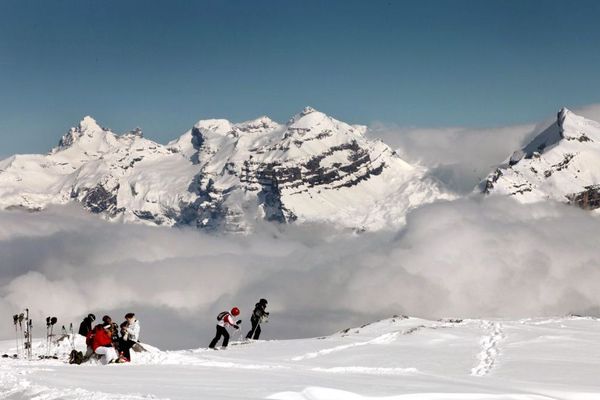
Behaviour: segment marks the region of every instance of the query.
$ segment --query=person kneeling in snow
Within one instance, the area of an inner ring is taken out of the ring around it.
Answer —
[[[93,338],[92,346],[94,353],[101,356],[100,360],[102,364],[106,365],[111,362],[118,360],[118,356],[117,352],[113,346],[111,336],[112,336],[110,324],[96,326]]]
[[[214,349],[216,345],[222,336],[224,337],[223,344],[221,348],[224,349],[227,347],[229,340],[230,336],[226,328],[227,326],[231,326],[235,329],[239,329],[239,325],[242,321],[240,320],[234,321],[233,317],[240,315],[240,311],[237,307],[233,307],[230,312],[225,311],[220,313],[217,317],[218,322],[216,328],[216,335],[214,339],[210,342],[209,348]]]

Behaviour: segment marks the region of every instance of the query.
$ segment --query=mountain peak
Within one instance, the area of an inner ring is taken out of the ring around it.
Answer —
[[[235,131],[251,133],[262,133],[271,131],[281,126],[278,123],[266,116],[262,116],[253,120],[247,121],[240,123],[234,124],[234,129]]]
[[[293,128],[305,129],[311,126],[318,125],[325,121],[334,121],[334,119],[327,115],[307,105],[301,112],[293,116],[287,123],[288,127]]]
[[[506,164],[500,166],[488,176],[481,186],[485,193],[507,194],[513,196],[523,202],[534,202],[548,199],[580,205],[585,208],[600,208],[600,203],[589,200],[596,198],[600,182],[597,172],[597,166],[600,161],[600,124],[576,114],[563,106],[557,113],[557,120],[536,136],[523,149],[515,151]]]
[[[224,135],[228,133],[232,130],[232,124],[229,120],[225,119],[206,119],[198,121],[194,126],[194,129],[202,131],[209,131],[222,134]]]
[[[192,131],[196,131],[196,135],[209,132],[223,136],[231,136],[238,137],[247,133],[262,133],[269,132],[280,127],[280,125],[266,116],[261,116],[261,117],[251,120],[238,123],[233,123],[226,119],[213,119],[201,120],[196,123]]]
[[[96,122],[96,120],[89,115],[85,115],[76,127],[71,127],[67,133],[63,135],[59,142],[57,149],[54,149],[54,151],[61,150],[69,147],[82,136],[86,134],[91,136],[96,132],[105,130]]]
[[[263,115],[255,119],[243,122],[238,125],[257,125],[261,124],[270,125],[275,123],[277,123],[267,116]]]
[[[76,129],[80,132],[104,131],[105,129],[100,126],[94,118],[88,115],[87,115],[83,117],[83,118],[79,123],[77,128]]]
[[[315,113],[324,114],[322,113],[316,109],[310,106],[305,106],[302,110],[294,115],[291,119],[291,121],[293,121],[301,118],[310,114]]]
[[[136,127],[123,135],[125,137],[134,137],[143,138],[143,132],[141,128],[140,127]]]
[[[557,124],[562,131],[565,120],[569,117],[576,116],[575,114],[571,112],[568,108],[564,107],[562,107],[557,114]]]
[[[310,106],[305,106],[301,113],[302,115],[306,115],[311,113],[313,112],[317,112],[317,110]]]

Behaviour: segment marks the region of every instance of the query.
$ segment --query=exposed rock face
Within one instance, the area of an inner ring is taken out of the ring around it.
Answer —
[[[331,222],[342,226],[355,228],[378,229],[402,223],[405,213],[411,208],[444,196],[435,183],[424,178],[425,171],[404,162],[383,142],[369,140],[364,137],[365,127],[348,125],[310,108],[306,108],[284,125],[277,124],[266,117],[240,124],[232,124],[224,120],[201,121],[178,141],[170,144],[181,153],[187,154],[202,168],[195,180],[195,190],[203,200],[197,206],[198,217],[195,225],[215,228],[224,224],[244,228],[255,215],[272,221],[287,222]],[[187,144],[191,137],[193,150]]]
[[[440,190],[435,182],[428,180],[423,169],[407,164],[382,142],[364,138],[365,127],[348,125],[308,107],[283,126],[265,117],[237,124],[224,120],[203,120],[175,141],[163,146],[143,138],[140,128],[120,136],[100,126],[89,116],[60,139],[59,146],[48,155],[14,156],[0,163],[0,205],[4,208],[17,206],[34,209],[75,200],[92,212],[120,220],[169,225],[192,225],[213,230],[249,231],[256,219],[281,222],[319,222],[357,229],[381,229],[402,224],[409,209],[440,198],[451,198]]]
[[[593,210],[600,208],[600,185],[591,185],[586,187],[582,192],[574,193],[568,196],[569,202],[580,207],[584,209]]]
[[[600,183],[600,124],[576,115],[564,107],[558,113],[556,122],[541,133],[522,149],[515,152],[506,163],[500,166],[481,183],[480,188],[484,193],[510,195],[523,202],[534,202],[550,199],[574,204],[589,209],[600,208],[600,197],[597,190]]]

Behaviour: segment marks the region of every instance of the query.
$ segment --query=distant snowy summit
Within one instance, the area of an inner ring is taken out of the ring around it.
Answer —
[[[600,124],[577,115],[564,107],[558,113],[556,121],[532,140],[528,145],[517,151],[502,165],[493,172],[481,183],[480,188],[484,193],[496,195],[510,195],[524,203],[552,200],[574,204],[586,209],[600,209]]]
[[[80,203],[88,210],[114,220],[162,225],[190,225],[203,228],[233,231],[249,231],[257,220],[328,223],[343,228],[378,230],[402,225],[407,211],[425,203],[453,198],[428,177],[425,169],[406,162],[381,141],[366,139],[364,126],[352,126],[308,107],[285,124],[279,124],[266,117],[235,124],[223,119],[202,120],[178,139],[163,145],[144,138],[140,129],[118,135],[100,126],[92,117],[86,117],[62,137],[58,146],[46,155],[15,155],[0,162],[0,208],[42,209],[51,204]]]

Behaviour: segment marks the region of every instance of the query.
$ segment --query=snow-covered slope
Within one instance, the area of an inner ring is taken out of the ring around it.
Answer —
[[[482,183],[481,188],[485,193],[507,195],[511,195],[520,201],[527,203],[550,199],[562,202],[570,202],[589,209],[600,208],[600,124],[577,115],[564,107],[559,111],[556,121],[522,149],[515,152],[506,162],[498,168]]]
[[[64,340],[58,352],[59,360],[32,360],[0,358],[0,399],[195,399],[201,399],[360,400],[588,400],[600,398],[600,382],[597,375],[600,368],[600,323],[597,319],[576,317],[526,319],[517,321],[499,320],[431,321],[413,318],[396,317],[358,328],[349,329],[327,337],[309,339],[260,341],[244,344],[233,342],[225,352],[203,349],[164,352],[150,347],[148,353],[133,353],[132,363],[103,366],[96,363],[69,366],[64,360],[71,346]],[[0,352],[13,353],[14,341],[0,342]],[[46,354],[45,341],[40,341],[36,347],[36,353]],[[79,348],[85,347],[82,338],[76,343]]]
[[[403,161],[384,143],[367,139],[363,136],[366,127],[345,124],[311,108],[306,108],[283,126],[265,117],[241,124],[232,124],[224,120],[201,121],[172,146],[179,148],[202,168],[195,182],[195,190],[199,197],[191,214],[198,226],[245,226],[256,215],[265,219],[286,222],[294,221],[327,222],[347,227],[373,229],[379,229],[401,223],[407,210],[439,198],[449,197],[441,192],[436,183],[426,179],[424,170]],[[197,152],[189,149],[190,140]]]
[[[402,224],[407,211],[422,204],[450,196],[442,192],[437,183],[427,178],[424,169],[405,162],[385,144],[364,138],[365,127],[348,125],[308,107],[283,126],[265,117],[237,124],[224,120],[202,120],[177,140],[161,145],[143,138],[139,130],[119,136],[101,127],[89,116],[62,138],[58,147],[47,155],[17,155],[0,162],[0,208],[23,207],[34,210],[75,200],[91,211],[110,218],[170,225],[183,224],[215,229],[248,230],[257,218],[285,222],[326,222],[342,227],[375,230]]]

